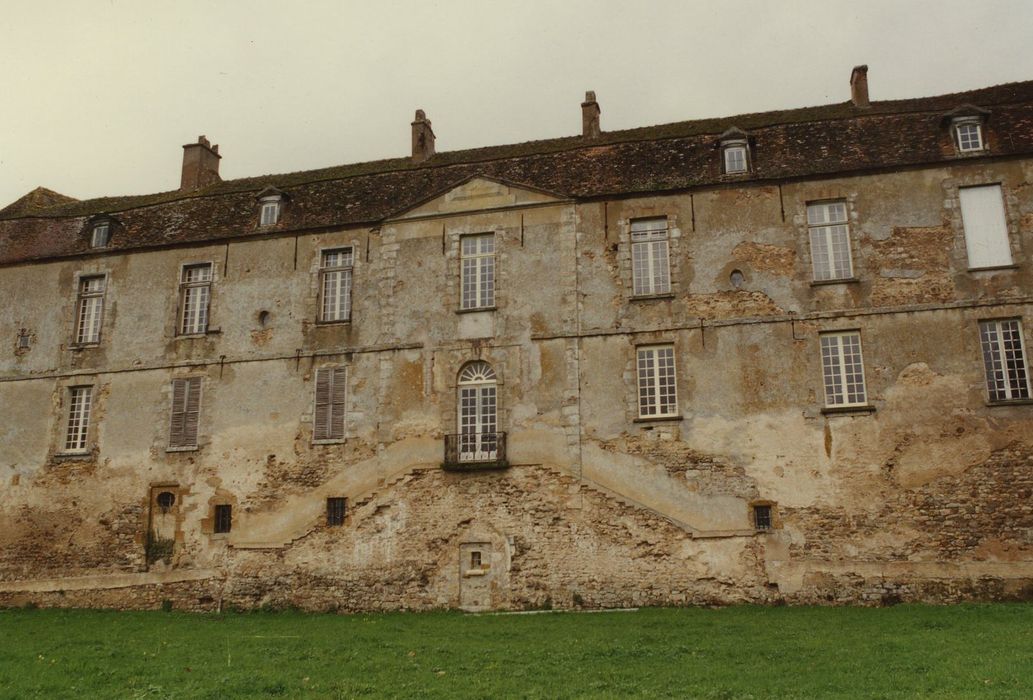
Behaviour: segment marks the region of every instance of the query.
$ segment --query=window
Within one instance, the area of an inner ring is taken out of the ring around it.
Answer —
[[[340,497],[327,497],[327,526],[341,526],[344,524],[346,512],[346,498]]]
[[[957,147],[959,152],[964,153],[968,153],[981,151],[985,148],[983,140],[982,127],[979,119],[975,118],[971,118],[963,120],[958,120],[954,122],[954,127]]]
[[[110,241],[110,233],[111,227],[109,222],[101,222],[94,225],[91,237],[91,248],[103,248],[108,246]]]
[[[187,377],[189,378],[174,379],[172,385],[172,405],[169,444],[169,449],[193,449],[197,447],[197,442],[201,396],[201,377]]]
[[[738,145],[736,146],[729,146],[724,149],[724,155],[725,173],[728,174],[742,173],[747,171],[747,167],[746,150],[745,146]]]
[[[346,368],[342,367],[316,369],[316,390],[313,426],[313,439],[317,441],[342,440],[344,436],[346,392]]]
[[[1012,260],[1001,185],[989,185],[960,188],[959,195],[969,267],[973,269],[1008,266],[1012,264]]]
[[[280,213],[280,197],[278,196],[264,197],[260,200],[260,226],[270,226],[274,225],[278,222]]]
[[[346,248],[322,251],[320,272],[321,304],[320,320],[324,322],[341,322],[350,320],[350,311],[352,282],[353,248]]]
[[[860,332],[853,331],[836,333],[824,333],[820,337],[825,393],[825,406],[830,407],[840,407],[863,406],[867,405]]]
[[[485,361],[474,361],[465,365],[459,374],[458,390],[459,458],[460,462],[483,462],[495,460],[498,456],[497,411],[497,377],[492,367]]]
[[[752,506],[754,525],[756,530],[768,530],[772,529],[772,505],[762,504]]]
[[[183,268],[180,289],[180,312],[179,333],[183,335],[193,335],[206,333],[208,328],[208,318],[212,273],[212,266],[209,262],[204,264],[188,265]]]
[[[85,452],[87,448],[87,437],[91,410],[92,386],[78,386],[69,388],[69,406],[67,426],[64,443],[64,452]]]
[[[989,400],[993,402],[1030,399],[1030,379],[1025,357],[1023,335],[1020,320],[1011,320],[990,320],[980,322],[980,337],[984,362]]]
[[[80,277],[76,309],[76,325],[74,339],[74,343],[78,345],[96,344],[100,342],[100,337],[103,314],[105,283],[105,276]]]
[[[493,233],[462,236],[460,240],[461,250],[461,309],[481,309],[495,307],[495,237]]]
[[[674,350],[673,346],[654,346],[637,348],[637,366],[639,418],[678,416],[678,410]]]
[[[811,204],[807,206],[808,225],[814,280],[819,281],[850,279],[853,275],[846,203],[842,201]]]
[[[232,526],[232,506],[227,504],[220,504],[215,506],[214,511],[214,533],[230,533]]]
[[[479,550],[474,550],[470,552],[470,569],[478,569],[482,568],[482,554]]]
[[[667,217],[635,220],[631,222],[633,295],[640,296],[666,294],[671,291]]]

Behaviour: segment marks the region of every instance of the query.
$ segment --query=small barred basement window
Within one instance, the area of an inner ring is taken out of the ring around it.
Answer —
[[[327,526],[341,526],[344,524],[346,512],[346,498],[342,497],[327,497]]]
[[[215,505],[214,516],[214,533],[230,533],[232,525],[232,506],[227,504]]]
[[[476,550],[470,552],[470,569],[478,569],[482,567],[482,553]]]
[[[768,530],[772,529],[772,505],[753,505],[753,515],[754,525],[757,530]]]
[[[30,348],[31,344],[31,337],[26,329],[21,329],[17,337],[17,349],[26,349]]]

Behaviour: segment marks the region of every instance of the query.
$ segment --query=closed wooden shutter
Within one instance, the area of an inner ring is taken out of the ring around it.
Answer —
[[[969,268],[984,268],[1008,266],[1013,263],[1001,185],[984,186],[960,188],[959,194],[968,258]]]
[[[169,446],[175,448],[196,447],[199,423],[201,384],[201,377],[192,377],[173,380],[173,394]]]
[[[316,373],[316,393],[313,434],[314,440],[339,440],[344,438],[344,424],[346,393],[346,368],[342,367],[318,369]]]

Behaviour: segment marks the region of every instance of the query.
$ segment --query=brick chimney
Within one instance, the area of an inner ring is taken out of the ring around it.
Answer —
[[[582,109],[582,115],[583,137],[588,138],[597,138],[601,135],[600,118],[601,110],[596,99],[594,91],[586,91],[585,100],[581,105]]]
[[[182,169],[180,190],[187,191],[196,190],[221,181],[218,171],[221,157],[218,152],[218,145],[212,146],[204,135],[200,135],[196,143],[187,144],[183,146],[184,151]]]
[[[867,76],[868,65],[861,65],[853,68],[850,80],[851,92],[851,101],[855,107],[865,108],[870,107]]]
[[[435,137],[431,125],[431,121],[427,119],[423,109],[418,109],[415,113],[415,119],[412,123],[412,158],[413,162],[418,163],[423,162],[435,154]]]

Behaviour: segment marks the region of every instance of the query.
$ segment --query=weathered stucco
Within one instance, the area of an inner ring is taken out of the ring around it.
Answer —
[[[1028,161],[983,159],[902,171],[753,185],[742,183],[671,194],[580,200],[477,177],[372,227],[288,232],[219,244],[196,244],[9,265],[0,269],[3,333],[30,332],[31,348],[0,353],[0,603],[148,607],[167,599],[188,609],[289,604],[312,609],[485,608],[753,602],[874,602],[1031,596],[1033,588],[1033,405],[988,405],[978,335],[982,318],[1022,318],[1028,347],[1033,347],[1031,168]],[[442,471],[443,435],[457,433],[457,375],[471,359],[487,360],[498,374],[499,428],[508,433],[508,468],[481,472]],[[959,185],[1003,183],[1015,268],[970,273],[957,201]],[[812,285],[805,205],[824,198],[848,202],[856,282]],[[859,328],[871,411],[840,414],[825,413],[818,334]],[[672,294],[654,298],[631,298],[630,220],[666,215],[670,230]],[[638,418],[635,348],[659,342],[675,346],[679,415],[670,420]],[[497,277],[493,310],[458,314],[461,234],[495,232]],[[347,245],[355,250],[351,323],[318,324],[320,250]],[[314,371],[330,365],[347,367],[345,440],[330,444],[313,443]],[[175,336],[179,267],[213,262],[210,332],[200,337]],[[199,376],[203,385],[198,449],[168,452],[171,380]],[[78,276],[108,275],[100,346],[71,346]],[[88,455],[60,455],[68,386],[94,386]],[[326,525],[328,497],[349,499],[344,526]],[[213,508],[233,505],[232,532],[215,534]],[[755,529],[750,507],[771,504],[774,528]],[[175,507],[159,515],[154,495],[164,489],[176,495]],[[148,532],[173,541],[158,557]]]

